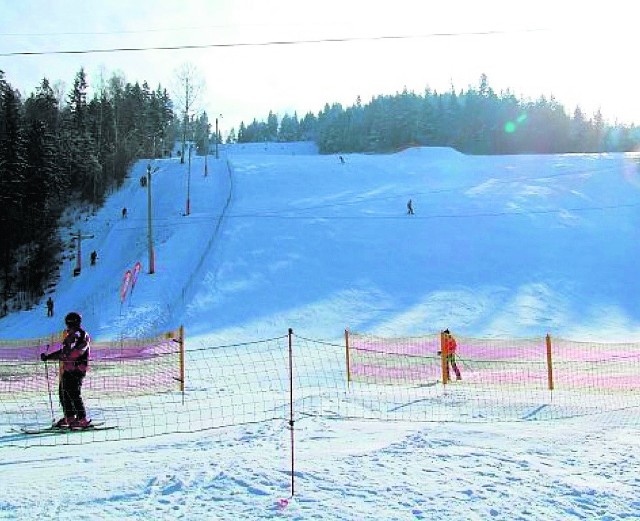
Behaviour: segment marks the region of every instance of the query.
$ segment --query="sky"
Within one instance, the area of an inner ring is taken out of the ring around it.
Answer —
[[[223,136],[242,121],[265,120],[270,110],[279,115],[317,113],[328,103],[354,104],[358,96],[365,102],[377,95],[401,92],[404,87],[421,94],[428,88],[442,92],[477,87],[481,74],[486,74],[494,91],[509,91],[524,99],[554,96],[572,114],[577,104],[589,117],[599,109],[609,122],[640,123],[640,105],[636,100],[636,76],[629,49],[634,49],[634,15],[628,2],[521,1],[494,0],[429,3],[417,0],[375,1],[211,0],[161,3],[149,0],[90,3],[33,1],[3,3],[0,24],[0,68],[13,86],[28,94],[46,77],[52,82],[63,81],[68,91],[80,66],[88,72],[90,87],[100,85],[100,78],[120,71],[130,83],[147,81],[152,88],[160,84],[175,93],[177,69],[187,63],[193,65],[206,85],[195,108],[198,112],[206,110],[211,119],[218,117]],[[207,46],[201,49],[71,54],[54,54],[61,51],[182,46]],[[311,41],[346,38],[352,41],[275,45],[262,45],[271,42]],[[48,53],[41,55],[14,55],[27,52]],[[404,39],[379,39],[400,36]]]
[[[572,408],[563,408],[564,393],[558,388],[551,401],[497,388],[478,396],[465,353],[458,353],[464,379],[450,386],[354,386],[344,395],[343,329],[385,336],[426,335],[448,326],[457,337],[542,338],[545,334],[579,341],[640,342],[637,269],[638,176],[637,157],[631,154],[473,157],[448,149],[414,149],[391,155],[320,156],[312,144],[261,144],[222,146],[220,159],[199,157],[182,166],[176,157],[152,161],[152,208],[156,273],[148,274],[147,192],[138,182],[149,162],[136,162],[124,185],[95,213],[70,212],[62,222],[61,237],[77,231],[94,236],[83,241],[80,275],[72,276],[78,260],[69,244],[54,291],[54,318],[46,318],[45,303],[0,319],[1,340],[59,332],[65,312],[78,309],[94,341],[149,335],[184,324],[186,335],[186,413],[172,393],[113,403],[84,387],[89,416],[118,428],[112,430],[26,438],[12,430],[28,421],[45,425],[60,410],[44,391],[27,404],[29,393],[0,398],[0,519],[191,519],[394,520],[637,519],[640,457],[638,395],[571,394]],[[291,497],[290,432],[285,412],[269,422],[261,417],[265,398],[286,389],[286,336],[289,326],[294,330],[296,372],[315,383],[295,397],[295,494]],[[121,278],[138,260],[144,265],[135,287],[121,299]],[[510,410],[505,401],[523,399],[527,407]],[[86,262],[94,248],[99,255],[95,267]],[[416,214],[406,215],[406,202],[411,196]],[[427,421],[409,421],[414,413]]]

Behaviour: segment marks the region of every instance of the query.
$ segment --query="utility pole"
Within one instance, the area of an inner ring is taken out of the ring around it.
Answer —
[[[189,142],[188,151],[188,172],[187,189],[186,212],[186,216],[190,215],[190,190],[191,168],[191,162],[192,146]]]
[[[151,174],[156,172],[160,167],[155,167],[152,173],[151,164],[149,163],[147,167],[147,191],[148,213],[148,245],[149,267],[149,274],[155,273],[155,256],[153,246],[152,223],[152,209],[151,186]]]
[[[189,104],[190,100],[189,89],[189,82],[187,79],[186,86],[186,93],[185,108],[183,130],[182,148],[181,159],[181,164],[184,164],[185,144],[187,133],[187,126],[189,122]]]
[[[206,140],[205,151],[205,161],[204,176],[208,176],[208,161],[209,143],[209,139],[210,127],[211,127],[210,123],[207,123],[206,133],[206,137],[205,142]]]
[[[94,235],[82,235],[80,229],[78,229],[77,233],[71,233],[72,240],[77,240],[77,246],[76,267],[74,268],[73,275],[74,277],[80,275],[81,271],[81,261],[82,251],[81,249],[82,239],[89,239],[94,238]]]
[[[192,116],[189,122],[190,124],[190,140],[188,144],[188,170],[187,189],[187,193],[186,210],[185,215],[190,215],[190,189],[191,169],[191,165],[192,147],[194,138],[193,123],[193,119],[196,116]]]
[[[216,134],[215,141],[215,158],[219,160],[218,148],[219,138],[218,121],[218,117],[216,117],[215,122],[216,129],[215,134]],[[222,114],[219,114],[219,117],[222,118]]]

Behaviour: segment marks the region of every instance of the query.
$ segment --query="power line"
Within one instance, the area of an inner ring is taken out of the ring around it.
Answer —
[[[557,208],[534,210],[506,211],[467,213],[429,214],[417,216],[412,216],[410,220],[453,219],[451,218],[459,219],[485,217],[501,217],[535,215],[569,212],[577,212],[602,211],[623,209],[640,207],[640,203],[622,203],[622,204],[566,208]],[[245,214],[230,214],[227,218],[266,218],[296,220],[391,220],[401,219],[408,220],[404,213],[401,215],[396,214],[390,215],[364,215],[330,216],[312,215],[308,216],[292,215],[284,213],[270,213],[255,214],[247,213]]]
[[[358,205],[365,203],[373,203],[383,201],[394,201],[403,198],[424,195],[433,196],[433,195],[468,191],[478,188],[478,184],[474,183],[443,188],[431,189],[420,191],[412,191],[409,193],[399,193],[377,197],[364,197],[359,195],[348,201],[340,202],[326,203],[296,207],[292,207],[276,209],[256,209],[254,215],[261,215],[276,216],[281,215],[286,212],[300,212],[330,208],[337,208]],[[509,184],[528,181],[535,181],[552,179],[562,177],[573,176],[580,177],[602,172],[601,168],[585,170],[557,173],[544,176],[533,176],[509,178],[495,178],[487,181],[494,185]]]
[[[482,36],[501,35],[526,32],[537,32],[543,29],[526,29],[515,31],[493,31],[433,33],[410,35],[395,35],[364,37],[351,37],[296,40],[280,40],[260,42],[215,43],[211,44],[191,45],[161,46],[131,47],[65,50],[37,51],[21,51],[5,53],[0,53],[1,57],[56,55],[67,55],[130,52],[180,50],[193,50],[213,48],[258,47],[326,43],[339,43],[365,41],[403,40],[414,39],[469,36]]]
[[[229,214],[227,218],[238,219],[257,219],[312,220],[319,219],[326,220],[360,220],[387,220],[406,219],[405,215],[392,214],[364,215],[301,215],[301,213],[316,210],[341,208],[368,203],[391,200],[396,200],[410,194],[395,194],[382,197],[365,199],[358,197],[348,201],[305,206],[268,209],[254,209],[245,213]],[[640,207],[640,202],[614,204],[530,210],[495,211],[491,212],[427,214],[416,215],[410,220],[455,219],[461,219],[491,217],[505,217],[550,214],[568,212],[612,211]],[[508,184],[517,182],[546,180],[562,177],[575,176],[580,177],[602,172],[600,169],[589,169],[579,171],[563,172],[541,176],[523,176],[512,178],[503,178],[493,179],[494,184]],[[217,216],[208,212],[201,212],[182,222],[175,222],[172,218],[166,217],[155,218],[160,228],[171,228],[177,226],[190,226],[209,221]],[[425,191],[416,193],[432,195],[443,193],[466,191],[477,187],[477,184],[467,184],[452,187]],[[125,231],[139,228],[135,226],[119,227],[117,231]],[[612,172],[608,169],[605,173]]]
[[[240,214],[228,214],[227,219],[280,219],[294,221],[298,220],[353,221],[400,220],[408,221],[442,219],[466,219],[539,215],[572,212],[610,211],[640,207],[640,203],[621,203],[619,204],[561,208],[555,208],[531,210],[459,213],[426,214],[413,216],[408,220],[405,214],[355,215],[300,215],[292,214],[290,210],[267,212],[248,212]],[[165,218],[166,223],[155,225],[161,229],[173,229],[177,226],[190,226],[202,224],[210,221],[214,214],[202,214],[197,217],[178,222]],[[114,228],[114,232],[120,232],[145,229],[142,225],[138,225]]]

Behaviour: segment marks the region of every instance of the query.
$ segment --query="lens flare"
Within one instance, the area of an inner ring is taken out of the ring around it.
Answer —
[[[505,133],[510,134],[516,132],[518,126],[522,125],[526,122],[527,118],[527,113],[522,113],[517,117],[515,121],[509,121],[505,123],[504,128]]]

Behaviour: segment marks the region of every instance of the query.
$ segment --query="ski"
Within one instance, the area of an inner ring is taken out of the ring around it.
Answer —
[[[18,432],[29,435],[48,434],[56,434],[75,433],[87,431],[108,430],[118,428],[114,425],[105,425],[105,422],[93,422],[85,428],[79,429],[62,428],[54,426],[38,427],[19,427]]]
[[[24,428],[19,430],[20,434],[31,435],[56,435],[69,434],[80,433],[90,431],[97,431],[117,429],[117,426],[109,425],[110,426],[105,425],[103,426],[89,427],[82,429],[61,429],[57,428],[31,429]]]

